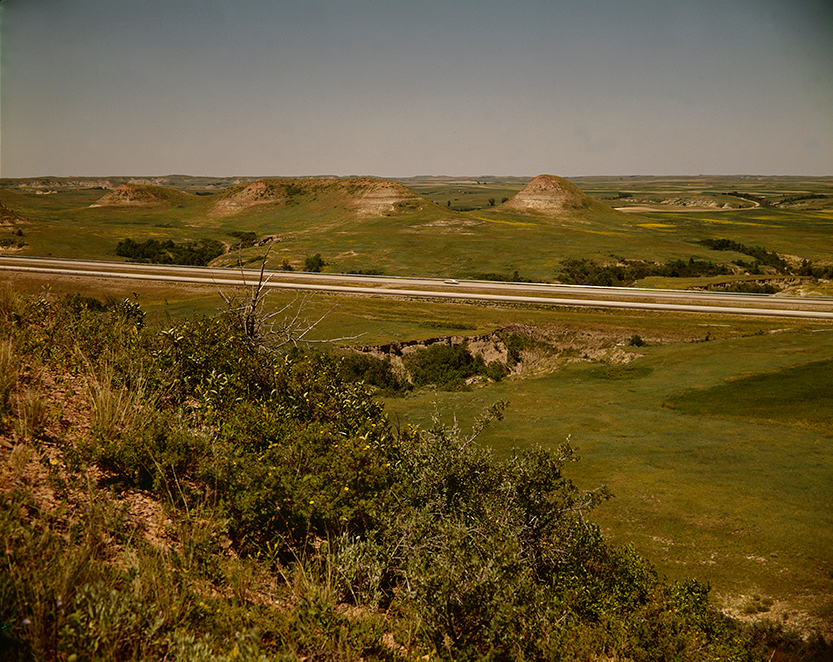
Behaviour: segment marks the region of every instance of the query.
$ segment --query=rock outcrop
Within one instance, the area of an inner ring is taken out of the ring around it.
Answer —
[[[428,339],[398,342],[369,346],[357,346],[350,348],[354,351],[381,359],[388,359],[396,372],[401,375],[408,376],[404,361],[405,357],[435,344],[442,344],[453,346],[464,344],[471,355],[481,357],[486,364],[497,361],[507,366],[509,359],[509,351],[504,340],[499,333],[495,332],[484,335],[435,337]]]
[[[346,206],[363,216],[382,216],[391,215],[399,212],[416,211],[422,208],[426,200],[401,184],[385,180],[377,180],[370,178],[358,178],[345,181],[348,198]]]

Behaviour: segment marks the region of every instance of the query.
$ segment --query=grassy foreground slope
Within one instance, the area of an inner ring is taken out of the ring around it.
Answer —
[[[392,425],[362,384],[348,379],[341,360],[314,352],[261,352],[229,317],[183,321],[161,330],[146,326],[144,312],[128,299],[104,305],[89,298],[20,297],[6,290],[0,300],[2,383],[2,502],[1,647],[4,659],[212,660],[397,659],[525,659],[756,660],[825,654],[823,641],[803,642],[776,628],[745,628],[719,614],[708,601],[708,587],[693,580],[666,582],[632,548],[610,545],[584,515],[606,498],[605,490],[578,490],[568,476],[571,447],[531,448],[501,459],[476,441],[477,434],[502,414],[502,404],[489,409],[470,434],[436,424],[429,429]]]

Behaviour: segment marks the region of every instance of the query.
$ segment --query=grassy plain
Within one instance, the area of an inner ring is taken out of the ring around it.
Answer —
[[[511,402],[504,421],[486,431],[481,439],[504,453],[529,444],[557,445],[569,437],[582,458],[570,471],[580,488],[607,484],[616,497],[595,512],[595,520],[617,541],[632,544],[672,577],[693,576],[711,582],[717,597],[742,615],[763,597],[774,600],[770,614],[800,624],[804,612],[833,623],[833,439],[831,435],[833,327],[820,323],[526,307],[502,307],[317,295],[307,303],[310,317],[332,310],[318,329],[319,337],[356,336],[355,343],[372,344],[445,335],[436,325],[463,322],[472,329],[447,333],[483,333],[511,324],[599,331],[623,346],[634,333],[649,341],[646,347],[629,349],[639,357],[624,367],[575,358],[557,370],[530,374],[466,392],[424,392],[385,402],[392,420],[428,425],[436,410],[466,426],[486,407],[501,398]],[[729,194],[732,190],[774,203],[793,197],[833,194],[833,179],[665,178],[587,178],[575,180],[584,191],[629,213],[601,215],[588,223],[561,223],[499,209],[501,200],[519,190],[526,180],[514,178],[417,178],[402,182],[437,204],[407,216],[354,219],[322,206],[260,207],[224,219],[208,214],[212,196],[191,196],[177,206],[138,208],[89,208],[104,191],[65,191],[46,196],[3,191],[0,200],[28,220],[22,227],[29,254],[112,259],[119,239],[230,239],[234,230],[280,235],[270,260],[300,265],[308,254],[321,253],[332,272],[372,268],[391,274],[459,277],[492,271],[552,281],[559,262],[566,257],[735,260],[747,256],[710,250],[696,243],[703,238],[724,238],[827,264],[833,252],[833,199],[810,197],[778,208]],[[77,280],[51,283],[53,291],[138,297],[140,302],[159,323],[186,314],[214,314],[220,301],[210,289],[148,285],[122,286]],[[3,275],[22,291],[39,291],[48,279]],[[696,285],[655,278],[639,284],[656,287]],[[829,283],[820,283],[803,291],[833,295]],[[243,256],[250,260],[265,250],[252,248]],[[286,294],[275,296],[275,305],[289,301]]]
[[[645,178],[588,178],[575,180],[589,193],[612,207],[587,219],[575,217],[553,218],[504,209],[500,203],[523,187],[527,180],[516,178],[416,178],[400,181],[431,201],[420,210],[381,216],[359,216],[344,209],[345,196],[334,193],[301,196],[289,202],[256,205],[230,217],[212,214],[211,206],[223,193],[184,196],[151,206],[89,207],[106,193],[101,190],[62,190],[50,195],[34,195],[23,189],[0,191],[0,201],[22,215],[27,254],[116,259],[115,246],[122,239],[171,239],[175,241],[208,238],[234,243],[231,232],[253,232],[259,237],[275,234],[280,240],[272,245],[270,264],[276,267],[285,260],[299,269],[307,256],[320,252],[332,273],[373,269],[387,274],[466,278],[485,273],[514,274],[532,280],[552,281],[565,258],[670,260],[691,258],[724,262],[748,257],[740,254],[712,251],[696,242],[705,238],[724,238],[819,262],[829,262],[833,249],[833,197],[808,199],[778,207],[756,207],[754,202],[725,193],[732,190],[775,201],[810,195],[831,195],[833,179],[777,181],[776,185],[743,179],[686,178],[682,181]],[[242,251],[244,262],[263,254],[265,249],[254,247]],[[239,255],[235,252],[217,263],[233,263]],[[612,206],[637,213],[621,213]],[[456,211],[462,204],[471,211]]]

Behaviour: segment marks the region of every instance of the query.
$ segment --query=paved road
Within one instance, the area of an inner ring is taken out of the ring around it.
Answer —
[[[430,279],[289,272],[267,272],[267,287],[338,293],[486,301],[561,306],[573,306],[803,318],[833,321],[833,298],[760,295],[624,288]],[[41,258],[22,256],[0,256],[0,270],[98,278],[112,278],[221,286],[254,285],[259,280],[259,270],[224,269]]]

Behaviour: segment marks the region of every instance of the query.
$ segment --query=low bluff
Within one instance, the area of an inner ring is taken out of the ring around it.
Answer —
[[[1,202],[0,203],[0,226],[5,226],[16,225],[20,223],[25,223],[25,219],[19,214]]]
[[[332,178],[263,179],[232,187],[219,194],[220,198],[212,206],[212,214],[223,216],[238,214],[253,206],[267,204],[284,206],[308,203],[340,208],[360,216],[384,216],[417,211],[432,203],[404,186],[395,182],[366,177],[348,179]]]
[[[388,343],[380,345],[364,346],[353,346],[349,350],[377,358],[390,360],[392,369],[401,376],[409,376],[404,361],[405,357],[435,344],[445,344],[450,346],[465,345],[470,354],[481,357],[486,364],[496,361],[510,368],[509,351],[501,332],[493,332],[485,335],[437,337],[428,339]]]
[[[481,357],[486,365],[497,361],[508,369],[508,376],[521,376],[527,374],[547,374],[568,364],[579,362],[594,362],[609,366],[626,365],[640,355],[632,351],[628,338],[620,330],[580,329],[565,325],[553,325],[541,326],[518,324],[511,324],[486,334],[443,336],[426,339],[387,343],[378,345],[353,346],[344,349],[384,360],[389,360],[392,368],[400,377],[410,378],[406,365],[407,357],[434,344],[442,344],[453,346],[463,345],[472,356]],[[650,338],[651,343],[663,343],[668,339],[658,335]]]
[[[169,187],[143,184],[125,183],[120,185],[105,195],[89,207],[120,206],[149,206],[171,204],[194,196]]]

